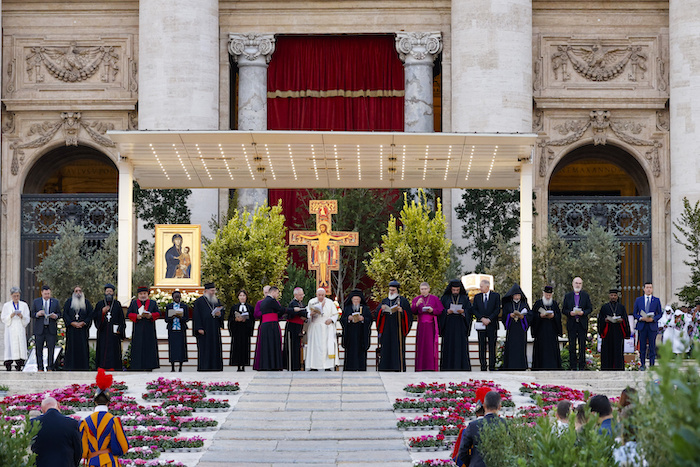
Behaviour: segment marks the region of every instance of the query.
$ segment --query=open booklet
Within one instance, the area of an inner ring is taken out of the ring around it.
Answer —
[[[459,313],[463,312],[463,309],[461,304],[451,304],[450,306],[450,310],[454,313]]]
[[[545,308],[541,307],[537,310],[540,314],[541,315],[553,315],[555,311],[551,310],[546,310]]]
[[[480,321],[476,321],[475,324],[475,330],[479,331],[483,331],[486,330],[486,326]]]
[[[216,313],[222,313],[222,311],[224,307],[222,306],[216,306],[211,312],[212,316],[214,317]]]
[[[645,318],[649,317],[654,318],[654,313],[652,312],[648,313],[644,311],[640,311],[640,314],[641,318]]]
[[[396,304],[388,308],[388,310],[384,310],[385,313],[389,313],[392,314],[398,311],[399,305],[400,304]]]
[[[622,321],[622,317],[615,315],[608,317],[610,322],[617,323],[621,322]]]
[[[235,311],[234,313],[234,317],[237,319],[240,318],[249,319],[249,314],[246,310],[246,312]]]

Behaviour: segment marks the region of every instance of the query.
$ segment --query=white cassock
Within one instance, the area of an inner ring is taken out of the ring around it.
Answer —
[[[338,319],[338,311],[332,300],[326,298],[321,306],[316,298],[312,298],[308,304],[307,309],[309,312],[309,316],[307,332],[307,345],[305,363],[306,369],[333,369],[338,363],[336,329],[336,323]],[[312,318],[310,312],[313,307],[320,307],[323,312],[319,315],[314,315]],[[324,323],[329,319],[333,320],[329,326]]]
[[[662,342],[667,342],[671,340],[673,335],[673,326],[675,317],[673,312],[669,314],[664,310],[664,313],[658,322],[659,329],[663,329],[662,336]]]
[[[17,306],[22,315],[21,316],[12,316],[16,309],[13,302],[9,301],[3,305],[1,319],[5,328],[5,339],[4,360],[27,360],[27,348],[26,327],[30,321],[30,312],[27,303],[20,301]]]
[[[671,336],[672,346],[672,350],[674,354],[683,354],[689,351],[690,340],[688,331],[691,323],[690,317],[678,309],[674,314],[674,319],[670,326],[672,334]]]

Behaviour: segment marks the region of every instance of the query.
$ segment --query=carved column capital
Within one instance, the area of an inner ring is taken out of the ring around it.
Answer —
[[[241,66],[259,64],[268,64],[275,49],[275,39],[274,34],[248,33],[241,34],[235,33],[229,34],[228,50],[230,54],[237,62]]]
[[[399,54],[400,59],[406,64],[421,62],[428,62],[432,64],[436,57],[442,50],[442,36],[440,32],[405,32],[401,31],[396,33],[396,49]]]

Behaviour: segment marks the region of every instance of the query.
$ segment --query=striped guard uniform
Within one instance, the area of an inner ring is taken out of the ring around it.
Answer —
[[[82,440],[82,457],[88,460],[86,465],[98,467],[118,467],[122,464],[119,463],[118,456],[122,455],[128,451],[130,447],[119,418],[114,416],[106,411],[96,411],[81,422],[80,429]]]

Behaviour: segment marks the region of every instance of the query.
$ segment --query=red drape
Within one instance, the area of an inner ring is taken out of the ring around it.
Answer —
[[[404,121],[404,79],[403,66],[395,50],[394,35],[347,35],[343,36],[279,36],[276,41],[276,48],[268,69],[268,130],[367,131],[403,131]],[[269,189],[268,195],[271,206],[282,198],[286,224],[289,229],[298,228],[308,216],[308,193],[304,190]],[[293,254],[294,263],[305,265],[306,255]]]

